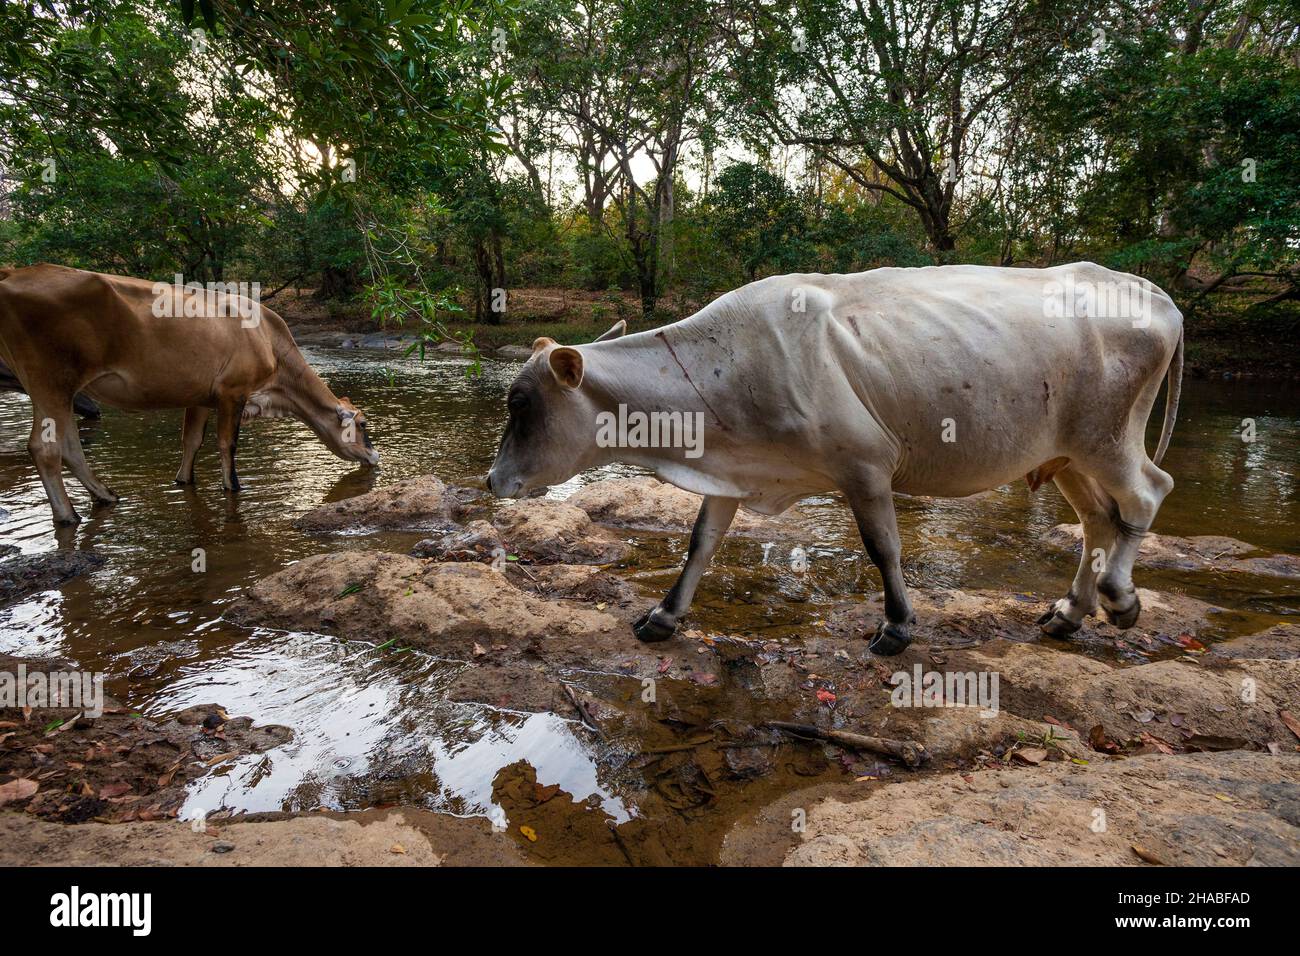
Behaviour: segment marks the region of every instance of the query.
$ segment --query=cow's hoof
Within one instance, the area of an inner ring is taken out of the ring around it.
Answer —
[[[872,653],[879,656],[894,656],[902,652],[913,641],[907,625],[888,622],[882,622],[868,644],[868,650]]]
[[[56,526],[63,527],[73,527],[77,525],[81,522],[81,517],[74,512],[70,516],[62,517],[54,517],[53,522]]]
[[[632,626],[633,631],[638,640],[644,643],[656,643],[670,639],[676,631],[676,624],[666,622],[657,616],[658,608],[654,608],[637,619]]]
[[[1109,623],[1120,629],[1127,629],[1135,626],[1141,611],[1141,603],[1135,591],[1130,605],[1123,608],[1114,608],[1103,605],[1103,609]]]
[[[1054,605],[1036,621],[1040,629],[1047,636],[1063,639],[1067,638],[1080,629],[1082,623],[1076,623],[1072,621],[1063,614]]]

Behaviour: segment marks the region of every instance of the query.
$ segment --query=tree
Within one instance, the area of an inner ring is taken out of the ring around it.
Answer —
[[[952,254],[963,223],[954,216],[958,185],[978,195],[980,155],[995,146],[1004,107],[1018,90],[1034,83],[1093,20],[1098,4],[1088,0],[1043,0],[1029,4],[928,0],[914,2],[823,0],[724,0],[730,37],[728,65],[734,80],[730,101],[748,121],[746,132],[752,141],[774,138],[782,144],[802,146],[855,180],[862,188],[891,196],[915,211],[936,253]]]
[[[741,257],[746,277],[752,282],[762,267],[771,263],[777,270],[794,271],[809,257],[802,240],[807,227],[805,207],[783,179],[753,163],[736,163],[721,171],[709,200],[710,219],[719,238]]]

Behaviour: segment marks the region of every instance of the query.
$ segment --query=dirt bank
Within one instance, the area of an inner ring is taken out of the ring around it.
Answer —
[[[278,815],[268,819],[211,819],[201,829],[186,821],[72,826],[48,823],[19,814],[0,812],[0,866],[403,866],[524,865],[527,861],[511,841],[493,833],[485,820],[465,820],[414,810],[330,814]]]

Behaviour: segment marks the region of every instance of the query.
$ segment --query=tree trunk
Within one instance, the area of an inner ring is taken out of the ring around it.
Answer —
[[[331,266],[325,266],[321,272],[321,280],[316,294],[316,298],[327,299],[348,299],[354,297],[358,288],[355,270],[351,268],[342,268]]]

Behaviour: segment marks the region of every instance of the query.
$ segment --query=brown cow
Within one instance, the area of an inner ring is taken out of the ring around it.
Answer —
[[[183,455],[176,482],[192,483],[194,457],[203,439],[209,413],[216,408],[224,489],[239,490],[234,459],[240,422],[256,416],[291,416],[302,420],[339,457],[375,465],[379,458],[368,437],[364,415],[345,398],[337,398],[304,360],[282,318],[244,296],[40,264],[15,270],[0,270],[0,358],[13,370],[33,401],[33,425],[29,446],[59,525],[80,521],[64,489],[60,466],[65,463],[98,503],[113,503],[117,497],[95,477],[85,460],[72,410],[73,397],[79,390],[99,402],[127,410],[184,408]]]

